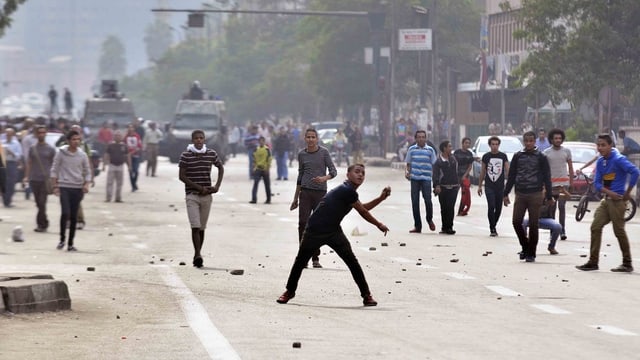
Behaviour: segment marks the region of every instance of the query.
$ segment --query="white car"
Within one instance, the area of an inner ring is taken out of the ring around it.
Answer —
[[[474,184],[478,184],[478,182],[481,170],[481,159],[484,154],[490,151],[488,141],[492,136],[479,136],[476,140],[471,150],[474,154],[475,160],[472,167],[471,176],[471,182]],[[507,155],[508,160],[510,161],[515,153],[523,149],[523,144],[520,136],[516,136],[496,135],[501,141],[499,150]]]

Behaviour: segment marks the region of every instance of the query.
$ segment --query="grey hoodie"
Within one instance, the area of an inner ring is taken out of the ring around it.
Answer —
[[[73,153],[68,150],[68,145],[60,147],[54,158],[51,170],[51,178],[58,178],[58,186],[66,188],[82,188],[85,182],[91,182],[90,166],[87,154],[79,148]]]

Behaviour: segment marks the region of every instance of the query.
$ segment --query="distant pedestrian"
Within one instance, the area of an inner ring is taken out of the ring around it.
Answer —
[[[286,126],[281,126],[278,133],[275,137],[273,143],[273,153],[275,157],[276,161],[277,171],[277,180],[288,180],[288,170],[287,163],[291,149],[292,145],[292,141],[291,136],[287,130]]]
[[[594,184],[596,191],[603,193],[604,198],[596,210],[591,226],[591,241],[589,262],[575,267],[582,271],[598,270],[599,256],[603,229],[605,225],[611,222],[622,253],[622,264],[610,271],[617,272],[633,272],[632,259],[629,242],[625,228],[625,221],[626,201],[631,199],[631,192],[636,184],[640,173],[637,167],[624,156],[613,150],[613,140],[609,134],[598,135],[597,148],[601,156],[597,161],[596,166]]]
[[[420,192],[424,201],[426,210],[426,220],[431,231],[435,231],[436,227],[433,221],[433,207],[431,199],[432,179],[432,168],[437,159],[437,155],[435,150],[431,146],[427,145],[427,138],[426,131],[422,130],[418,130],[415,134],[416,144],[410,146],[406,156],[405,178],[410,181],[412,210],[414,222],[414,228],[408,232],[413,233],[421,233],[422,227],[422,222],[420,212]]]
[[[265,204],[271,204],[271,190],[269,173],[272,160],[271,150],[265,145],[265,138],[261,136],[259,139],[259,147],[253,152],[254,162],[254,182],[252,190],[252,198],[250,203],[255,204],[257,201],[257,191],[260,180],[263,180],[265,189],[266,197]]]
[[[106,191],[106,202],[110,202],[114,196],[114,185],[115,187],[115,202],[119,203],[123,202],[122,197],[122,189],[124,178],[124,168],[125,164],[129,170],[131,167],[131,157],[127,145],[123,143],[122,139],[123,137],[121,131],[117,130],[114,133],[114,141],[106,147],[103,160],[103,171],[105,170],[105,166],[108,165]]]
[[[559,129],[553,129],[549,131],[548,140],[553,145],[542,152],[547,158],[549,163],[553,192],[553,196],[557,199],[556,204],[559,211],[558,220],[562,227],[561,238],[563,240],[567,239],[566,232],[565,222],[566,214],[566,197],[560,197],[560,194],[570,190],[573,185],[573,177],[574,173],[573,169],[572,154],[570,149],[562,146],[565,139],[565,134],[563,130]],[[555,206],[552,209],[553,218],[555,218]]]
[[[236,124],[234,124],[228,136],[228,141],[232,155],[235,158],[237,154],[238,150],[238,146],[241,139],[241,132],[240,127]]]
[[[453,149],[450,141],[446,140],[439,145],[440,154],[433,166],[433,177],[434,193],[438,198],[440,204],[442,225],[440,234],[454,235],[456,232],[453,228],[453,223],[455,211],[455,204],[459,188],[458,165],[455,157],[451,154]]]
[[[491,136],[488,140],[490,151],[484,154],[481,160],[481,172],[479,177],[478,192],[478,196],[482,196],[483,190],[483,181],[485,185],[484,189],[488,207],[487,215],[490,229],[490,236],[494,237],[498,236],[496,228],[498,222],[500,218],[502,209],[504,188],[506,176],[509,172],[509,163],[507,155],[499,150],[501,141],[499,137],[495,136]]]
[[[622,154],[625,155],[636,154],[640,153],[640,144],[634,140],[629,137],[626,136],[626,131],[624,130],[619,130],[618,135],[619,137],[622,141],[623,147]]]
[[[75,233],[79,207],[85,193],[89,192],[89,186],[92,180],[91,171],[87,154],[79,148],[81,140],[80,134],[74,130],[70,130],[67,135],[68,145],[62,146],[55,155],[51,169],[51,178],[54,189],[54,194],[60,197],[61,210],[60,227],[60,240],[56,249],[63,250],[65,243],[67,222],[69,222],[69,232],[67,246],[67,251],[76,251],[74,244]]]
[[[206,147],[204,130],[196,130],[192,132],[192,142],[181,155],[179,163],[179,178],[185,185],[187,214],[189,219],[191,230],[191,235],[194,251],[193,265],[198,268],[203,267],[203,260],[201,252],[205,237],[205,230],[209,216],[212,199],[212,194],[218,193],[224,174],[224,168],[221,160],[215,151]],[[212,166],[216,167],[218,171],[216,184],[211,187],[211,173]]]
[[[55,110],[56,114],[59,110],[57,103],[57,99],[58,95],[57,90],[53,87],[55,86],[51,84],[49,92],[48,90],[48,95],[50,102],[50,114],[53,115]]]
[[[137,183],[139,175],[139,167],[141,162],[143,145],[139,134],[135,130],[134,124],[129,124],[127,128],[127,133],[125,137],[124,141],[128,148],[129,154],[131,158],[131,165],[129,175],[132,191],[133,192],[138,191],[138,185]]]
[[[505,187],[503,203],[506,207],[510,202],[509,197],[510,192],[515,185],[515,200],[512,219],[512,224],[521,246],[520,259],[529,262],[535,262],[537,245],[539,236],[538,232],[539,226],[539,211],[545,200],[551,207],[555,203],[552,194],[550,173],[548,159],[535,147],[535,133],[529,131],[523,135],[524,149],[514,155],[509,170],[508,179]],[[528,237],[522,226],[524,219],[525,211],[529,216],[529,232]],[[545,191],[543,196],[543,186]]]
[[[354,208],[360,215],[364,219],[375,226],[386,235],[389,230],[387,226],[377,220],[370,212],[375,207],[391,195],[391,187],[384,188],[378,197],[367,203],[361,203],[357,191],[358,187],[365,181],[365,167],[361,164],[352,164],[347,171],[347,181],[335,188],[325,195],[320,203],[308,220],[307,227],[288,279],[285,292],[277,299],[278,303],[285,304],[290,300],[295,297],[299,279],[310,258],[319,251],[320,247],[324,245],[331,247],[346,264],[359,288],[363,301],[363,306],[376,306],[377,302],[373,298],[361,267],[351,248],[351,246],[340,225],[344,217]]]
[[[37,227],[33,231],[40,232],[46,232],[49,226],[49,222],[46,211],[46,208],[49,191],[54,189],[50,187],[51,167],[57,150],[45,141],[47,130],[46,126],[41,125],[36,128],[37,143],[29,149],[25,170],[25,181],[29,181],[29,186],[33,192],[36,205],[38,209],[36,220]]]
[[[19,177],[19,173],[23,165],[23,156],[22,147],[16,135],[15,129],[11,127],[5,128],[4,139],[2,145],[4,149],[6,172],[6,181],[5,192],[3,195],[3,202],[5,207],[9,208],[14,207],[13,202],[13,197],[15,193],[15,186],[20,181]]]
[[[249,160],[249,179],[252,180],[253,178],[253,172],[254,164],[253,153],[259,145],[259,140],[260,136],[258,132],[258,125],[250,125],[248,132],[245,136],[243,141],[246,149]]]
[[[461,142],[462,148],[455,150],[453,154],[458,164],[458,175],[461,192],[461,199],[457,214],[459,216],[466,216],[470,210],[471,200],[470,187],[471,183],[469,177],[474,161],[474,154],[469,150],[471,146],[471,139],[467,137],[464,137]]]
[[[65,112],[67,115],[72,117],[73,104],[73,100],[72,95],[69,89],[68,88],[64,88],[64,93],[63,97],[65,109]]]
[[[546,132],[544,128],[540,128],[538,131],[538,138],[535,143],[535,145],[537,148],[539,152],[543,152],[548,148],[552,145],[551,144],[547,137]]]
[[[294,210],[299,207],[298,230],[298,237],[300,242],[302,241],[304,232],[309,218],[327,192],[327,181],[337,176],[337,171],[328,150],[318,144],[317,130],[310,128],[305,131],[306,148],[302,149],[298,154],[298,174],[296,182],[296,188],[290,210]],[[312,266],[315,268],[323,268],[319,261],[320,249],[318,248],[312,256]]]
[[[155,177],[157,168],[157,158],[159,154],[159,143],[163,136],[162,131],[157,128],[156,122],[150,120],[149,125],[149,129],[145,133],[143,144],[143,151],[146,155],[147,159],[146,172],[146,176],[150,176]]]

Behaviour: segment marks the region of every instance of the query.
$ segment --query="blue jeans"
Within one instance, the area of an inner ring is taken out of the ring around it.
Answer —
[[[277,174],[277,178],[280,179],[288,179],[288,169],[287,165],[288,157],[289,156],[287,151],[280,153],[276,153]]]
[[[549,243],[548,248],[551,249],[555,248],[556,242],[561,233],[562,229],[562,225],[560,224],[552,218],[539,218],[538,224],[540,229],[545,229],[550,230],[551,234],[550,242]],[[529,221],[526,217],[523,222],[523,227],[526,233]]]
[[[487,216],[488,218],[490,230],[492,232],[496,231],[496,226],[498,221],[500,217],[503,204],[503,196],[504,188],[497,188],[490,186],[485,186],[485,194],[487,202],[488,208]]]
[[[139,156],[133,156],[131,159],[130,180],[132,188],[132,192],[138,190],[137,182],[138,178],[139,171],[139,167],[141,160]]]
[[[426,212],[426,219],[428,223],[431,223],[433,218],[433,208],[431,198],[431,181],[421,180],[410,180],[411,186],[411,197],[412,207],[414,222],[414,228],[420,232],[422,228],[422,224],[420,212],[420,203],[419,198],[421,192],[425,204]]]

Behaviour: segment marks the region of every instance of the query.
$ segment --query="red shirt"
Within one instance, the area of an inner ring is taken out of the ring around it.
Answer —
[[[139,156],[142,150],[142,142],[140,136],[136,133],[131,134],[127,134],[124,140],[124,141],[127,146],[129,153],[133,156]]]

